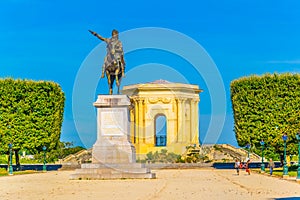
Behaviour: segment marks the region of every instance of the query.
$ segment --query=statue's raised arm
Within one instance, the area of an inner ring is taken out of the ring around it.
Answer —
[[[107,42],[107,38],[102,37],[102,36],[95,32],[91,30],[89,30],[90,33],[98,38],[103,41]]]

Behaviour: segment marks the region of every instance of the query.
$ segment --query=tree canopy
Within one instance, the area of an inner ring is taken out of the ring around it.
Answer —
[[[276,153],[277,155],[283,152],[283,145],[282,134],[288,134],[287,147],[287,154],[297,154],[297,141],[295,137],[300,128],[300,75],[287,73],[285,74],[274,74],[267,74],[260,76],[253,75],[248,77],[244,77],[231,82],[231,98],[234,117],[234,129],[238,143],[242,147],[249,143],[252,149],[257,153],[259,153],[261,148],[260,141],[264,140],[267,148],[267,152],[272,158],[272,153]]]
[[[7,152],[9,143],[13,143],[13,149],[17,150],[24,149],[34,154],[41,151],[43,146],[46,146],[48,150],[55,149],[59,142],[63,117],[64,105],[65,97],[60,86],[56,83],[48,81],[16,80],[9,78],[7,79],[0,79],[0,152]]]

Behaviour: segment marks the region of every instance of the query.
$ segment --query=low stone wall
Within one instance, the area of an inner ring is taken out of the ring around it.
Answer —
[[[143,166],[150,169],[185,169],[202,168],[206,168],[213,167],[213,163],[144,163]],[[71,170],[78,169],[82,166],[80,164],[74,163],[64,163],[60,169],[58,170]]]
[[[145,167],[152,169],[185,169],[202,168],[206,168],[213,167],[213,163],[148,163],[144,165],[146,166]]]

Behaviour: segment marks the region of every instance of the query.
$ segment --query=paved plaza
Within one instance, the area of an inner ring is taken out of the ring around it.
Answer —
[[[153,170],[157,175],[157,179],[150,179],[134,180],[130,179],[122,180],[69,180],[69,175],[75,172],[71,171],[55,171],[44,173],[31,174],[0,177],[0,200],[14,199],[25,200],[67,200],[65,199],[80,200],[85,199],[94,200],[105,199],[116,200],[120,199],[141,200],[171,199],[176,200],[186,199],[190,200],[209,199],[244,199],[283,199],[289,197],[300,197],[300,184],[296,182],[254,173],[249,176],[243,171],[239,176],[235,174],[235,170],[218,170],[210,168],[206,169],[163,170]]]

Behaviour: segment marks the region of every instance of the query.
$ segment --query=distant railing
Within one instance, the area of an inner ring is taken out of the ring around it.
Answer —
[[[21,165],[19,170],[22,171],[29,170],[42,171],[43,169],[43,164],[25,164],[23,165],[23,164]],[[61,168],[63,166],[60,164],[47,164],[46,166],[46,170],[49,171],[55,171]],[[0,164],[0,168],[4,168],[7,169],[7,165],[5,164]],[[16,165],[12,165],[13,169],[13,171],[17,171],[17,167]]]
[[[156,138],[156,146],[166,146],[166,136],[164,135],[157,135]]]
[[[224,163],[216,162],[217,163],[213,163],[213,168],[220,169],[234,169],[234,167],[235,163],[233,162]],[[257,168],[255,169],[261,168],[261,162],[250,162],[249,164],[249,168]],[[278,161],[274,162],[275,166],[275,168],[281,167],[280,166],[280,162],[276,162]],[[264,162],[265,166],[268,166],[268,162]]]

